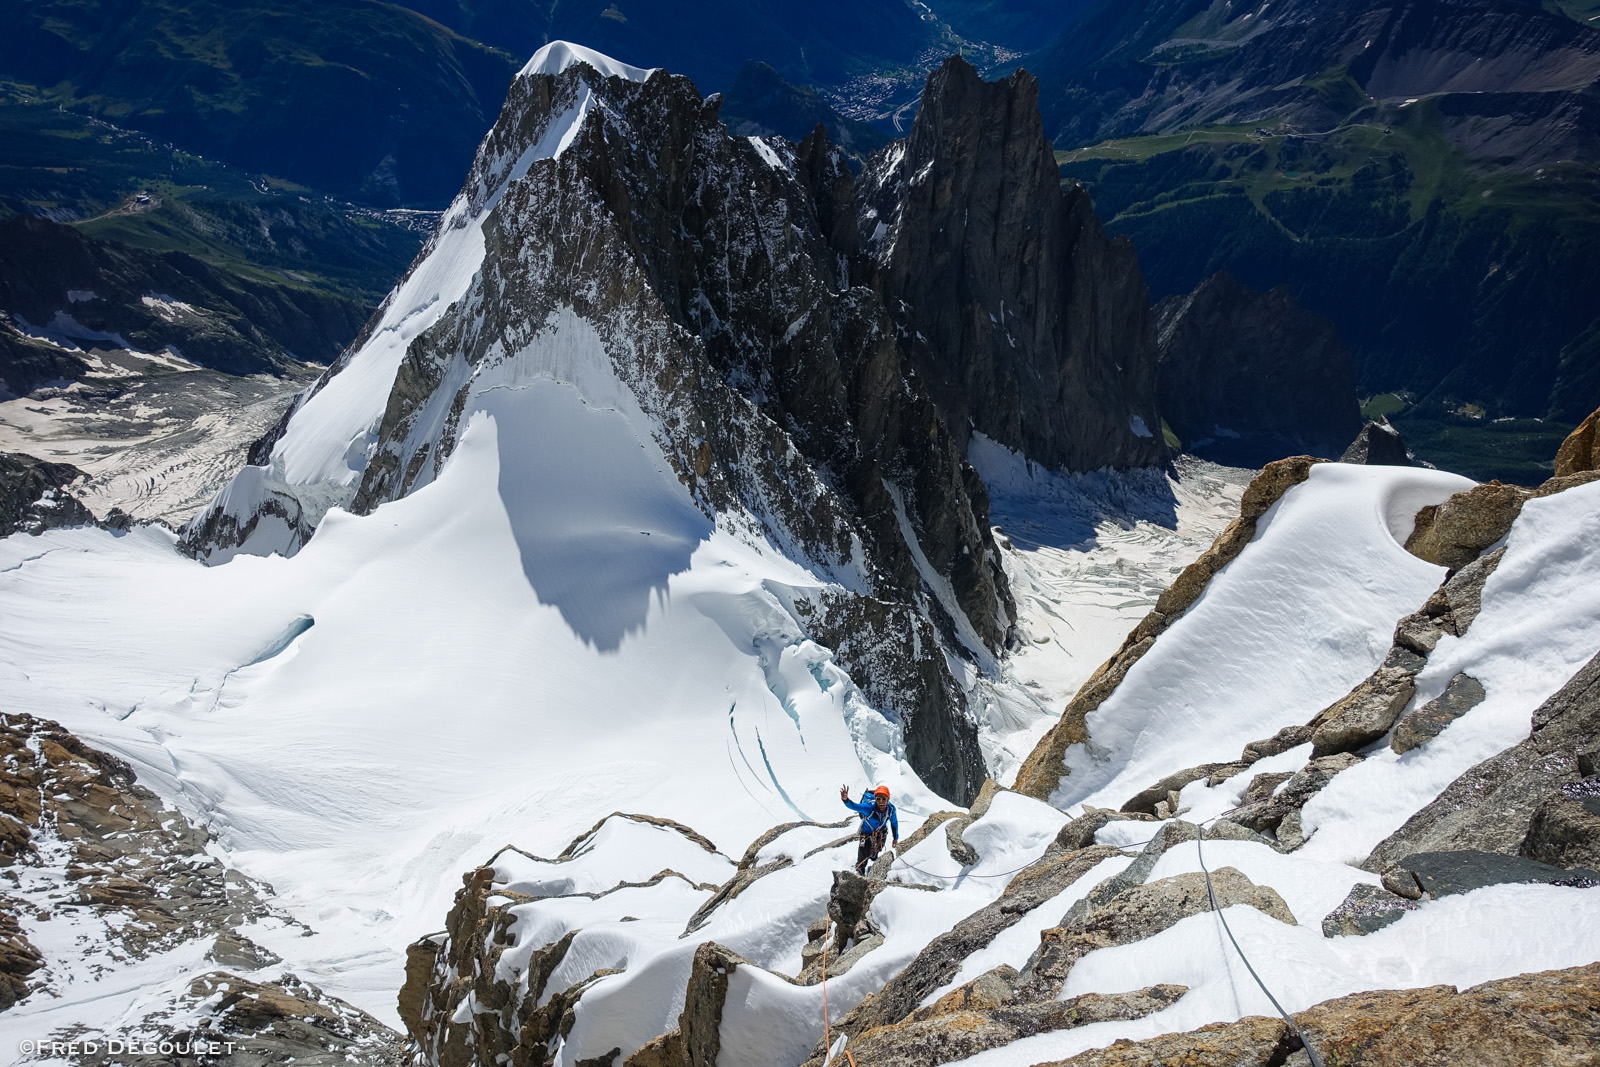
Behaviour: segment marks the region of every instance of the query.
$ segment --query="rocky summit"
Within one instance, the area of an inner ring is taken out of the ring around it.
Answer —
[[[240,551],[296,551],[330,505],[364,515],[437,479],[474,412],[529,377],[570,375],[564,350],[581,343],[604,353],[598,373],[638,416],[702,519],[746,523],[837,578],[841,587],[804,610],[806,629],[862,674],[867,691],[906,720],[908,753],[921,774],[945,794],[970,800],[984,777],[963,693],[939,648],[983,670],[1013,642],[1015,607],[990,529],[986,488],[964,456],[974,429],[1050,467],[1138,466],[1161,461],[1148,300],[1131,246],[1105,237],[1083,192],[1060,190],[1028,76],[988,84],[958,58],[932,74],[912,133],[871,156],[858,179],[821,126],[798,145],[779,138],[733,137],[689,80],[661,72],[622,78],[585,63],[531,65],[514,85],[457,202],[383,313],[257,450],[263,466],[248,469],[184,533],[186,551],[219,562]],[[300,470],[308,441],[331,437],[316,411],[318,396],[351,388],[379,360],[393,360],[392,383],[366,395],[373,422],[338,427],[351,436],[310,479]],[[459,264],[463,240],[477,259],[453,291],[413,313],[404,300]]]

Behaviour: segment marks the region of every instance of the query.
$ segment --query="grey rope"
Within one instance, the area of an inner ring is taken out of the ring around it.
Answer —
[[[1197,855],[1205,877],[1212,910],[1217,917],[1232,944],[1251,976],[1278,1012],[1296,1033],[1309,1057],[1313,1067],[1326,1067],[1310,1041],[1295,1021],[1284,1009],[1255,970],[1232,933],[1216,898],[1210,873],[1204,862],[1202,845],[1203,831],[1196,837]]]
[[[958,880],[962,878],[998,878],[1013,875],[1036,865],[1040,860],[1036,860],[1010,871],[987,874],[980,874],[965,872],[954,875],[944,875],[926,871],[912,864],[897,853],[893,862],[901,863],[911,869],[930,877],[943,879]]]

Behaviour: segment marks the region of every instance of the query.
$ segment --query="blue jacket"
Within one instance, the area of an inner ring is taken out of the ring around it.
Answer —
[[[886,820],[892,829],[892,838],[898,841],[898,824],[896,810],[892,802],[887,804],[884,812],[879,812],[875,805],[875,795],[865,791],[859,804],[845,799],[843,803],[862,817],[860,830],[863,836],[877,832],[883,825]]]

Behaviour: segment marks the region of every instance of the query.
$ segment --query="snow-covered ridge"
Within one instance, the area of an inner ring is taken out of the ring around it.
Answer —
[[[644,69],[621,62],[591,48],[558,39],[538,49],[518,74],[523,77],[536,74],[558,75],[574,64],[582,63],[609,77],[617,77],[636,82],[643,82],[659,68]]]

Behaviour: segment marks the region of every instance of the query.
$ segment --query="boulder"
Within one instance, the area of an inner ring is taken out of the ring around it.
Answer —
[[[1534,813],[1520,851],[1523,857],[1563,868],[1582,867],[1600,870],[1600,777],[1592,776],[1564,786],[1547,796]]]
[[[1340,457],[1340,462],[1365,465],[1413,466],[1413,462],[1398,431],[1385,420],[1367,422]]]
[[[1561,477],[1600,470],[1600,443],[1597,439],[1597,428],[1600,424],[1600,409],[1584,419],[1563,442],[1558,450],[1554,465],[1555,477]]]
[[[1069,851],[1088,847],[1094,844],[1097,832],[1114,821],[1155,821],[1154,816],[1141,813],[1118,812],[1108,808],[1095,808],[1068,822],[1058,833],[1054,843]]]
[[[1454,676],[1440,695],[1405,714],[1398,720],[1391,735],[1390,746],[1396,753],[1405,753],[1438,735],[1449,724],[1483,701],[1486,696],[1483,686],[1473,677],[1463,672]]]
[[[1208,779],[1221,768],[1230,765],[1209,763],[1179,771],[1169,775],[1134,796],[1124,803],[1121,810],[1125,813],[1141,813],[1154,815],[1157,803],[1166,801],[1170,793],[1179,792],[1190,783],[1202,779]]]
[[[1292,725],[1283,728],[1273,737],[1249,743],[1244,748],[1241,757],[1243,761],[1252,763],[1258,760],[1279,754],[1306,743],[1311,740],[1312,730],[1309,725]]]
[[[1524,504],[1533,494],[1532,490],[1492,481],[1452,496],[1442,503],[1425,507],[1418,512],[1413,531],[1405,545],[1406,550],[1429,562],[1453,569],[1461,568],[1477,558],[1484,550],[1506,536]]]
[[[1313,724],[1313,758],[1360,749],[1388,733],[1415,693],[1414,675],[1421,663],[1419,659],[1416,667],[1382,667],[1343,698],[1318,715]]]
[[[1356,883],[1345,900],[1322,920],[1322,930],[1325,937],[1346,936],[1360,936],[1382,928],[1396,921],[1408,911],[1416,910],[1417,905],[1407,898],[1366,883]]]

